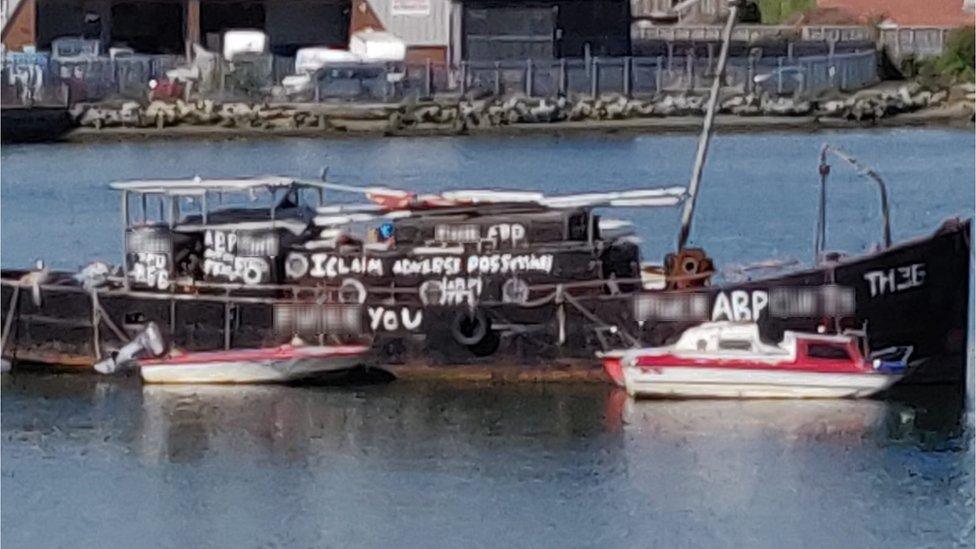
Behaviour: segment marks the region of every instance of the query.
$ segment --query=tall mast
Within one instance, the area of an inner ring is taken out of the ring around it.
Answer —
[[[739,4],[739,0],[730,0],[728,17],[723,31],[721,48],[716,73],[712,83],[704,121],[698,144],[696,156],[692,174],[687,191],[689,197],[685,200],[682,214],[680,231],[678,241],[678,250],[684,249],[687,242],[703,169],[707,155],[709,143],[713,129],[713,122],[730,47],[732,31],[736,20]]]

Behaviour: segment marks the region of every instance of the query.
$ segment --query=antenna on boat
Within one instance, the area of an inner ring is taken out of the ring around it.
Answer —
[[[703,169],[707,155],[710,138],[713,130],[713,122],[729,52],[733,28],[737,17],[738,10],[742,0],[729,0],[729,13],[723,31],[721,48],[715,75],[712,83],[704,121],[698,143],[695,161],[682,214],[678,243],[678,251],[683,250],[687,242]]]

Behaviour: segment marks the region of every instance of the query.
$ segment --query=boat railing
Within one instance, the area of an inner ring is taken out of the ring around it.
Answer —
[[[263,284],[259,287],[198,281],[184,287],[174,282],[168,291],[134,290],[125,286],[123,277],[108,277],[101,286],[88,286],[68,283],[68,279],[55,283],[42,283],[29,272],[21,277],[0,279],[0,285],[14,288],[3,328],[0,350],[5,349],[12,330],[13,320],[21,316],[18,306],[22,289],[29,288],[36,306],[40,306],[44,292],[67,292],[89,295],[91,306],[90,321],[84,321],[83,326],[91,330],[92,346],[95,362],[102,360],[100,327],[105,326],[121,344],[129,343],[133,337],[117,325],[101,305],[101,298],[130,297],[170,302],[168,327],[173,334],[176,328],[176,302],[195,301],[223,303],[223,333],[225,350],[232,347],[234,309],[235,305],[260,304],[281,307],[318,305],[323,307],[344,308],[360,319],[365,299],[357,302],[321,301],[324,296],[340,298],[341,287]],[[560,345],[566,342],[566,309],[571,308],[589,321],[602,342],[610,333],[622,339],[630,346],[638,345],[639,340],[623,327],[603,320],[581,298],[598,298],[617,299],[631,295],[616,292],[614,284],[640,283],[640,279],[611,279],[594,280],[532,285],[530,290],[548,292],[542,297],[517,303],[492,300],[480,300],[469,305],[493,307],[509,305],[533,308],[552,303],[556,306]],[[348,334],[369,337],[358,322],[351,322],[348,314],[342,314],[343,324],[337,332],[321,329],[318,336]],[[365,291],[380,295],[415,294],[422,301],[419,287],[408,288],[392,286],[371,286]],[[232,294],[234,290],[274,290],[291,293],[291,297]],[[604,286],[611,290],[612,294],[600,295],[589,293],[574,295],[572,290],[599,288]],[[38,315],[30,315],[32,321],[54,323],[64,322],[61,318]],[[316,296],[313,301],[299,300],[302,294]],[[213,292],[193,292],[188,289],[218,290]]]
[[[875,170],[862,164],[850,154],[839,148],[825,143],[821,148],[819,165],[820,183],[820,191],[817,228],[815,237],[814,264],[822,262],[826,241],[826,184],[831,168],[827,160],[830,152],[854,168],[858,174],[871,180],[877,184],[879,192],[883,226],[884,249],[891,247],[892,241],[890,223],[890,215],[887,190],[885,182]]]

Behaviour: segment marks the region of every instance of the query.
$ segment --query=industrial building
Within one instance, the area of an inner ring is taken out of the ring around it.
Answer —
[[[232,29],[258,29],[268,33],[271,53],[290,57],[300,47],[314,46],[345,47],[351,33],[367,28],[390,31],[407,44],[407,62],[455,63],[463,59],[477,60],[576,57],[588,52],[594,55],[628,55],[630,50],[630,2],[626,0],[536,0],[529,2],[502,0],[8,0],[2,40],[7,51],[16,51],[29,44],[46,51],[54,39],[67,36],[99,40],[105,52],[110,46],[124,46],[146,54],[189,54],[192,42],[217,51],[222,32]]]

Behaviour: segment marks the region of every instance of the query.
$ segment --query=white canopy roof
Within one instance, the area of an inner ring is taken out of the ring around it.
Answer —
[[[218,192],[238,192],[261,188],[282,188],[291,186],[321,188],[321,185],[307,181],[299,181],[289,177],[271,176],[261,177],[217,179],[202,179],[198,177],[190,179],[135,180],[115,182],[111,183],[110,187],[116,190],[145,193],[180,195],[199,195],[209,191]]]

